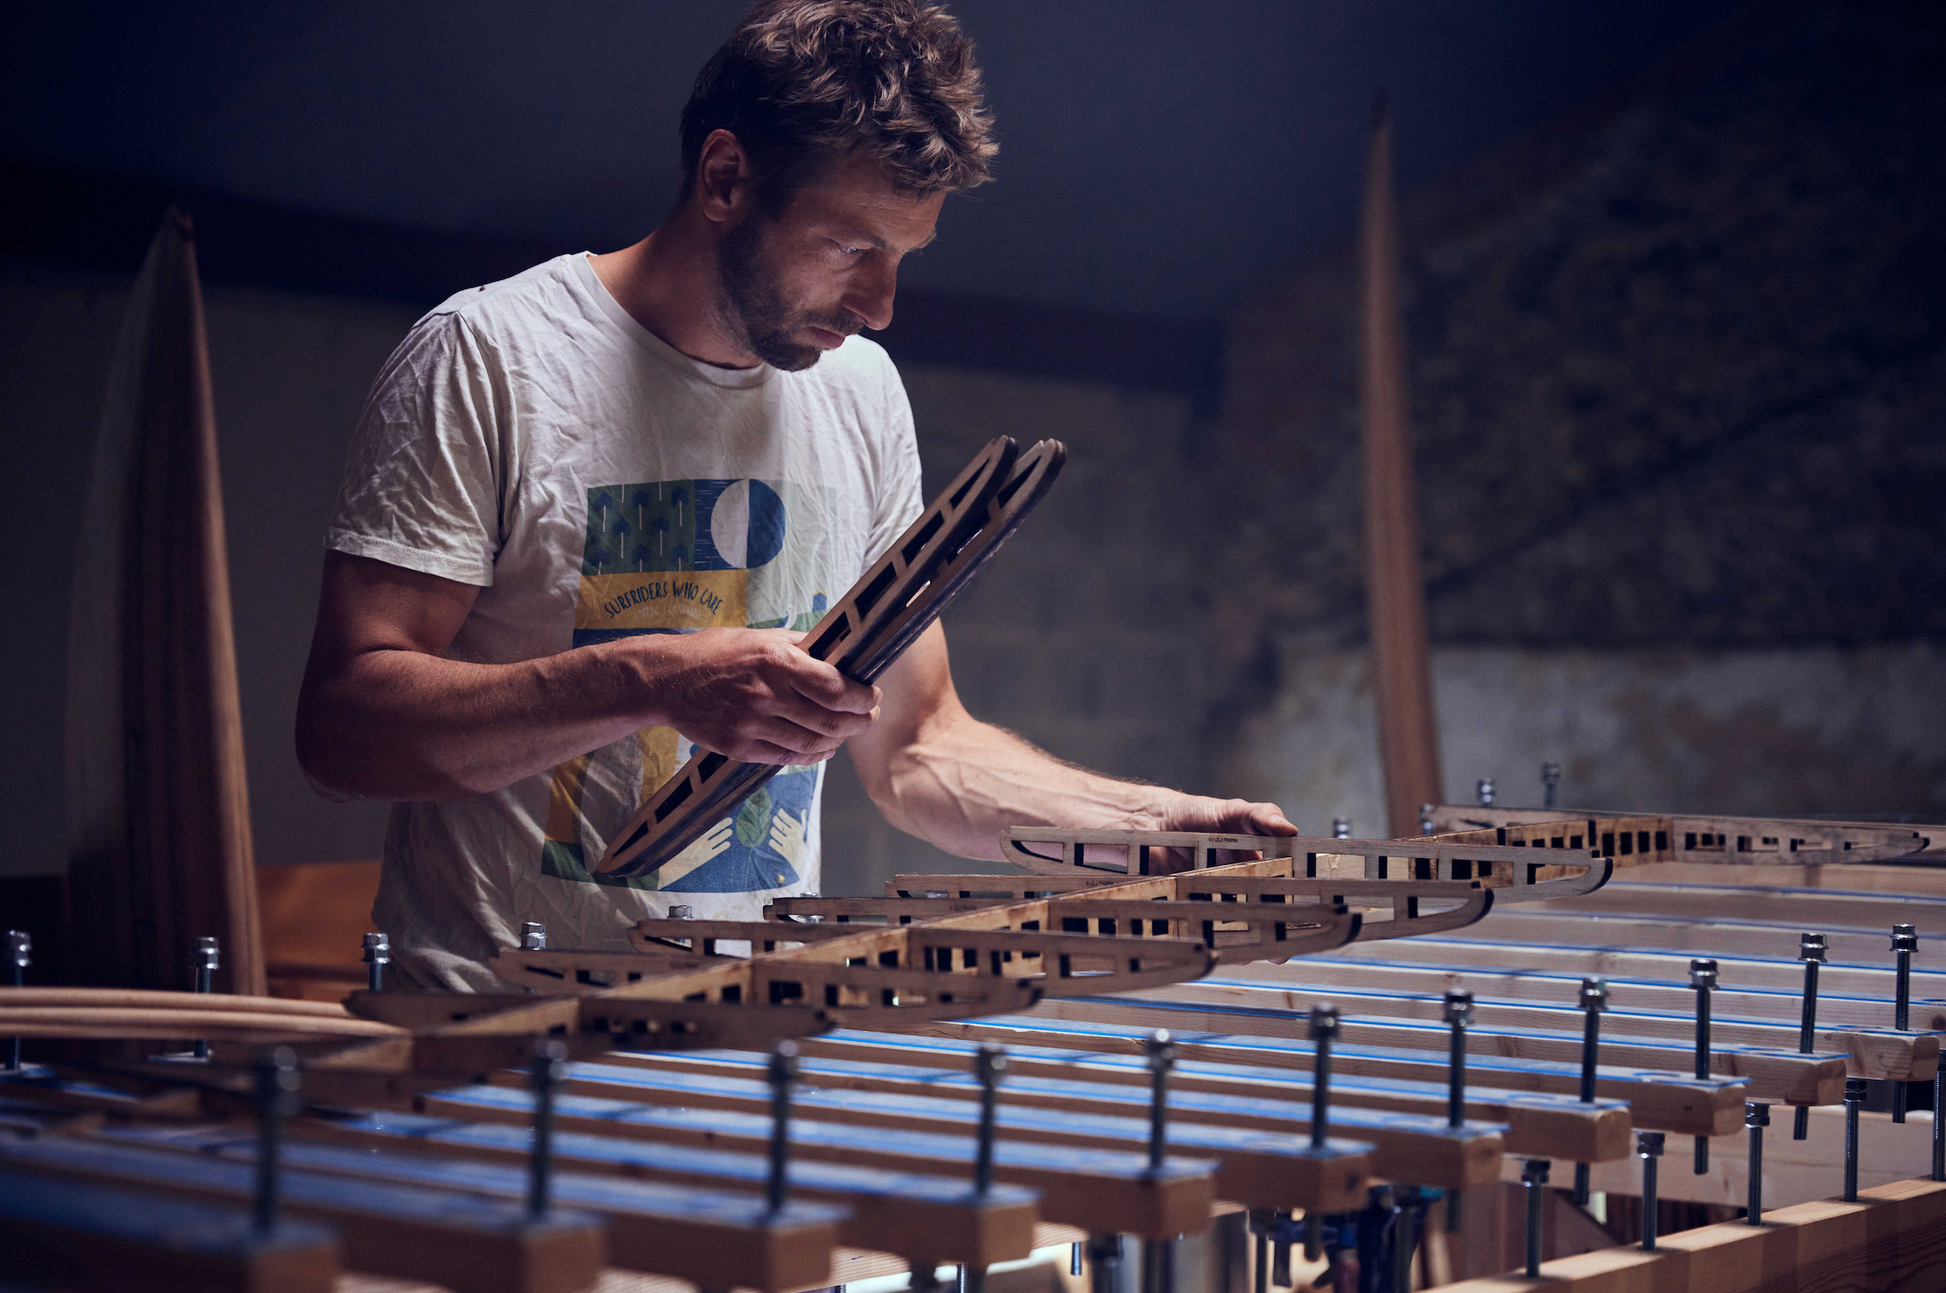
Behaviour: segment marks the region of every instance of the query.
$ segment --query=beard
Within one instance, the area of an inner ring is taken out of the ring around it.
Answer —
[[[726,234],[718,246],[717,267],[722,319],[748,351],[779,370],[795,372],[812,367],[823,355],[821,348],[792,339],[810,325],[848,337],[856,332],[859,325],[854,315],[818,315],[786,297],[778,285],[778,276],[770,262],[766,235],[770,222],[754,214]]]

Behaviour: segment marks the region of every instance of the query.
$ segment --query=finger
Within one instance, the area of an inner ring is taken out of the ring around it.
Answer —
[[[824,755],[834,751],[843,744],[845,736],[824,734],[775,715],[757,720],[747,730],[751,738],[786,750],[795,755]]]
[[[787,690],[773,694],[769,708],[773,716],[825,737],[840,741],[868,730],[875,720],[875,707],[854,711],[830,709],[794,690]]]
[[[831,665],[800,653],[790,664],[787,679],[792,689],[805,698],[828,710],[864,715],[876,707],[882,694],[879,688],[847,678]]]

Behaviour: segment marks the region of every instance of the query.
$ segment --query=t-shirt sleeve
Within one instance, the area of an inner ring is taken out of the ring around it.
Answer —
[[[420,321],[382,368],[353,436],[338,499],[325,539],[326,548],[477,586],[491,586],[500,543],[500,468],[505,409],[486,348],[458,315],[436,314]]]
[[[873,500],[872,520],[862,573],[899,538],[924,509],[921,466],[917,448],[914,421],[906,391],[896,369],[888,358],[882,360],[884,373],[882,435],[879,452],[879,485]]]

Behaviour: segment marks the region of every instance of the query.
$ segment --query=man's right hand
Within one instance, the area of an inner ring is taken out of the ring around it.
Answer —
[[[805,634],[773,629],[717,628],[681,635],[654,635],[628,639],[645,690],[655,697],[659,720],[702,747],[744,762],[786,765],[813,765],[830,757],[847,738],[867,731],[877,717],[880,689],[848,679],[831,665],[813,658],[798,647]]]

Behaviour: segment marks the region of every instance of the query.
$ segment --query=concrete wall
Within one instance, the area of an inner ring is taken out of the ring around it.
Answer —
[[[1124,775],[1177,783],[1197,780],[1200,636],[1189,608],[1193,565],[1172,483],[1189,419],[1187,398],[1123,393],[1103,386],[918,367],[907,370],[929,488],[941,487],[991,435],[1065,438],[1074,455],[1056,490],[948,619],[957,681],[971,708],[1066,757]],[[337,298],[215,287],[205,293],[221,452],[254,832],[260,862],[289,863],[377,856],[386,806],[326,803],[310,791],[293,759],[292,717],[315,612],[322,529],[335,496],[346,441],[376,369],[414,319],[414,310]],[[116,281],[13,267],[0,276],[0,436],[10,448],[11,470],[0,477],[0,531],[7,551],[6,602],[16,617],[0,648],[0,705],[9,716],[0,743],[0,814],[13,826],[0,875],[53,873],[63,867],[62,744],[66,631],[77,512],[127,285]],[[897,869],[950,865],[944,856],[886,826],[841,757],[827,798],[827,891],[874,892]]]

